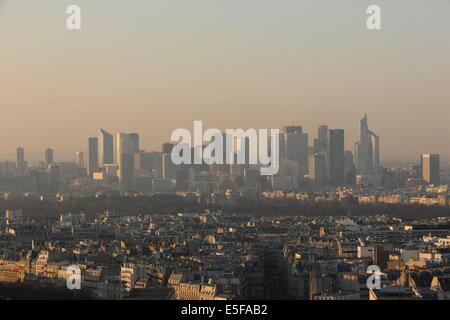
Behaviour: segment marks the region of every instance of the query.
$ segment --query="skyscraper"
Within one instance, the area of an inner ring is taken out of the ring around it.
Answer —
[[[170,143],[164,143],[162,146],[162,153],[161,157],[162,161],[162,175],[163,179],[176,179],[176,175],[177,167],[173,162],[171,159],[171,154],[174,147],[174,144]]]
[[[125,133],[118,133],[116,138],[117,148],[117,156],[119,168],[119,175],[120,189],[122,192],[135,191],[135,176],[136,172],[135,165],[135,154],[139,152],[139,135],[136,133],[127,134]]]
[[[366,114],[362,120],[361,118],[360,125],[360,141],[355,144],[355,162],[357,173],[361,175],[378,175],[380,167],[380,139],[376,134],[369,130],[368,125],[368,120]]]
[[[344,156],[345,158],[344,172],[347,174],[348,173],[354,171],[354,157],[353,152],[349,150],[345,150]]]
[[[130,139],[131,147],[132,152],[138,152],[140,149],[140,138],[138,133],[130,133],[129,135]]]
[[[20,147],[18,147],[16,153],[16,164],[17,172],[19,175],[23,175],[25,171],[26,167],[24,151],[24,148]]]
[[[119,155],[122,153],[134,153],[138,151],[135,147],[136,147],[136,136],[124,133],[118,133],[116,139],[116,143],[117,145],[116,149],[117,155],[116,154],[117,163],[120,167],[121,156]]]
[[[422,166],[422,179],[430,184],[435,185],[439,185],[440,183],[440,158],[439,154],[423,154],[421,158]]]
[[[318,129],[318,137],[314,142],[314,152],[317,153],[326,153],[327,149],[328,141],[328,126],[324,125],[320,125]]]
[[[283,131],[285,139],[285,149],[286,159],[298,162],[300,168],[301,174],[307,172],[308,168],[308,136],[305,132],[304,134],[302,126],[286,126]]]
[[[88,139],[88,155],[87,172],[89,176],[89,177],[93,177],[93,173],[97,171],[99,166],[98,165],[98,138],[94,137],[92,137]]]
[[[163,179],[176,179],[176,175],[178,166],[174,164],[171,158],[171,153],[166,153],[162,154],[162,173]]]
[[[326,163],[327,179],[329,184],[333,186],[339,186],[345,184],[344,168],[345,164],[344,147],[344,130],[340,129],[332,129],[328,131],[328,144],[326,156]]]
[[[77,152],[76,153],[76,162],[79,167],[83,169],[84,168],[85,168],[84,152],[83,151],[79,151]]]
[[[135,162],[134,153],[121,153],[120,156],[119,178],[120,186],[120,192],[130,192],[135,191]]]
[[[354,156],[352,151],[348,150],[346,150],[344,156],[344,168],[345,180],[345,184],[350,185],[351,185],[355,184],[356,180],[355,170],[354,161]]]
[[[114,141],[113,137],[114,136],[102,129],[100,129],[99,142],[99,165],[102,166],[106,164],[113,164],[114,162]]]
[[[316,154],[309,155],[309,177],[312,181],[314,186],[317,187],[322,187],[325,185],[326,179],[326,171],[325,154],[323,153],[314,153]]]
[[[53,158],[54,154],[53,153],[53,149],[49,148],[48,147],[45,151],[45,164],[46,170],[50,164],[53,164]]]

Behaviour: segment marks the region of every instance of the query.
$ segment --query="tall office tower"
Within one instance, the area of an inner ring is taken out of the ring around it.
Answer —
[[[87,170],[88,176],[92,178],[94,173],[98,170],[99,166],[98,165],[98,138],[94,137],[92,137],[88,139],[88,157]]]
[[[122,169],[121,165],[122,157],[122,153],[130,153],[132,154],[137,152],[136,147],[136,136],[131,134],[132,135],[125,133],[118,133],[116,138],[117,148],[116,147],[117,154],[116,159],[117,157],[117,163],[119,166],[119,180],[122,173],[121,174]]]
[[[114,138],[112,137],[114,136],[102,129],[100,129],[99,140],[99,166],[103,166],[107,164],[113,164],[114,162]]]
[[[18,147],[16,151],[16,166],[17,172],[19,175],[23,175],[25,173],[26,167],[24,151],[24,148],[20,147]]]
[[[285,139],[285,152],[287,160],[297,161],[299,165],[301,173],[306,173],[308,169],[308,135],[302,132],[302,126],[286,126],[283,131]]]
[[[362,120],[361,118],[360,125],[360,141],[355,144],[355,162],[357,173],[361,175],[378,175],[380,168],[380,139],[376,134],[369,130],[368,125],[368,120],[366,114]]]
[[[76,153],[76,162],[79,167],[83,169],[84,168],[85,168],[84,152],[83,151],[79,151],[77,152]]]
[[[346,150],[344,154],[344,165],[345,183],[348,185],[352,185],[356,183],[356,175],[354,161],[354,156],[352,151],[348,150]]]
[[[163,179],[176,179],[177,172],[178,166],[174,164],[171,158],[171,153],[166,153],[162,154],[162,175]]]
[[[326,171],[325,154],[323,153],[314,153],[316,154],[309,155],[309,174],[308,174],[311,180],[312,180],[315,187],[322,187],[325,185],[326,179]]]
[[[129,135],[130,139],[131,147],[132,152],[138,152],[140,149],[140,141],[139,134],[137,133],[130,133]]]
[[[45,165],[46,169],[47,169],[49,165],[53,163],[54,160],[53,159],[54,154],[53,153],[53,149],[47,148],[45,151]]]
[[[440,183],[440,158],[439,154],[423,154],[421,158],[422,166],[422,179],[430,184],[435,185],[439,185]]]
[[[161,157],[162,161],[162,175],[163,179],[176,179],[176,171],[177,169],[171,159],[171,154],[174,147],[174,144],[170,143],[164,143],[162,146],[162,152]]]
[[[328,141],[328,126],[324,125],[320,125],[318,129],[318,136],[316,140],[315,138],[314,145],[314,152],[317,153],[326,153],[327,149]]]
[[[116,154],[117,163],[120,168],[121,154],[124,153],[132,153],[136,152],[133,147],[133,139],[131,135],[124,133],[118,133],[116,139],[117,146],[116,148],[117,156]]]
[[[344,172],[347,173],[353,171],[354,167],[354,159],[353,152],[349,150],[345,150],[344,157]]]
[[[345,184],[344,171],[345,162],[344,155],[344,130],[340,129],[332,129],[328,131],[328,144],[326,156],[326,163],[327,179],[329,184],[333,186],[339,186]]]
[[[120,160],[119,175],[120,191],[122,192],[130,192],[135,191],[135,162],[134,153],[120,153]]]

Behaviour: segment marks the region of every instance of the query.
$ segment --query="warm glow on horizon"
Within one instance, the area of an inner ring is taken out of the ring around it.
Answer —
[[[111,132],[140,132],[143,149],[159,150],[162,143],[170,140],[170,134],[175,128],[191,126],[193,120],[203,120],[208,127],[225,128],[279,128],[294,123],[304,126],[312,145],[319,124],[326,123],[331,127],[345,129],[347,150],[358,140],[359,119],[367,112],[370,126],[381,136],[382,159],[415,159],[423,152],[440,153],[444,159],[449,158],[450,80],[450,2],[442,0],[429,2],[420,0],[376,1],[383,8],[383,30],[371,33],[365,27],[365,8],[374,1],[358,0],[332,1],[267,0],[187,1],[141,1],[132,3],[113,0],[38,1],[0,1],[0,103],[3,122],[0,128],[0,159],[14,153],[17,146],[23,146],[29,154],[42,154],[45,147],[53,147],[57,153],[85,150],[87,138],[104,128]],[[65,28],[65,8],[72,3],[78,3],[83,10],[83,30],[72,33]]]

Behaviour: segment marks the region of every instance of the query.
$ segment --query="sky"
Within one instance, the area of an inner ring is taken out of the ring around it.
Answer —
[[[192,129],[194,120],[202,120],[205,128],[277,128],[291,124],[303,125],[311,140],[316,136],[317,126],[323,123],[346,130],[346,148],[351,150],[358,138],[359,120],[367,112],[370,129],[380,136],[382,160],[418,159],[419,153],[434,152],[450,160],[450,0],[394,0],[189,0],[0,0],[0,158],[12,158],[17,146],[23,146],[28,156],[42,157],[45,147],[55,148],[55,161],[72,156],[76,150],[86,150],[88,136],[96,136],[100,127],[110,132],[140,132],[142,149],[159,150],[163,142],[169,141],[172,131],[178,128]],[[82,31],[69,31],[66,27],[66,8],[72,4],[80,5],[82,12]],[[366,27],[366,8],[372,4],[380,5],[382,12],[382,31],[369,31]]]

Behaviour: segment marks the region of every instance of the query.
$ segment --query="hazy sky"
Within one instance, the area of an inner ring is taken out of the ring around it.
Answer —
[[[415,159],[420,152],[436,152],[450,158],[450,0],[327,0],[134,0],[130,1],[110,0],[0,0],[0,155],[12,154],[18,145],[24,146],[28,153],[43,153],[44,147],[52,147],[61,155],[85,149],[87,136],[95,135],[101,127],[113,133],[119,131],[136,131],[141,134],[142,148],[159,150],[162,142],[168,141],[173,130],[181,127],[192,128],[192,120],[203,120],[206,127],[229,128],[275,128],[294,123],[304,126],[312,141],[317,125],[327,123],[331,128],[345,128],[347,149],[358,139],[359,119],[368,112],[370,128],[381,136],[383,160],[404,158]],[[382,30],[374,32],[366,29],[366,7],[376,3],[382,7]],[[82,31],[66,30],[66,7],[77,3],[82,9]]]

